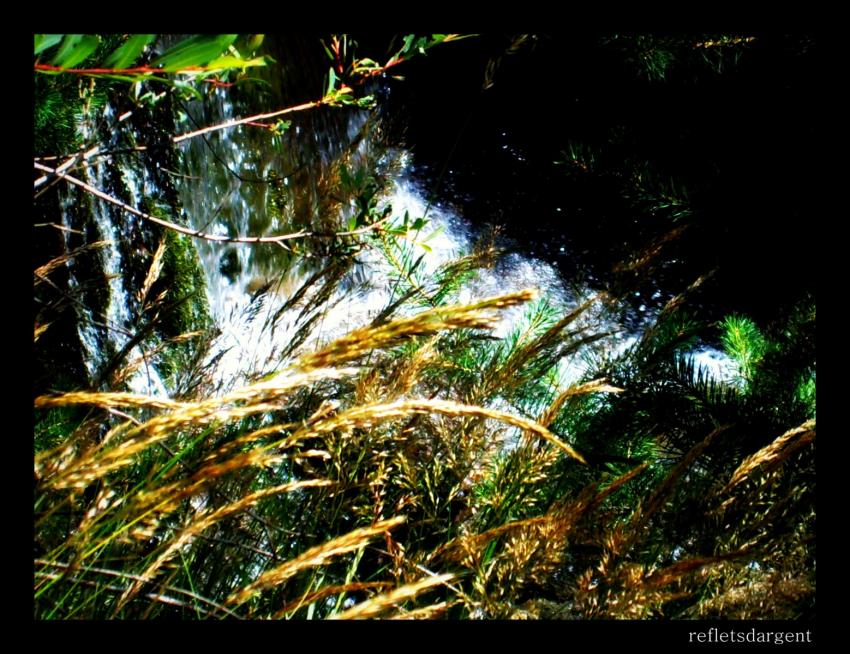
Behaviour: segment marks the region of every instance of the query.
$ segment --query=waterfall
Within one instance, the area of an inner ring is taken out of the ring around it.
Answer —
[[[356,262],[321,308],[310,306],[319,284],[314,285],[297,305],[284,309],[288,300],[320,267],[303,260],[279,272],[269,271],[269,263],[248,245],[224,246],[219,243],[196,241],[205,273],[211,311],[222,333],[209,357],[217,361],[216,379],[220,391],[282,367],[297,354],[369,323],[398,297],[394,296],[394,271],[384,255],[371,246],[356,255]],[[262,131],[242,126],[210,135],[208,142],[193,138],[182,143],[184,176],[179,184],[182,202],[192,227],[223,235],[255,235],[256,226],[275,224],[265,213],[264,197],[254,184],[244,183],[236,176],[265,176],[272,165],[293,166],[293,154],[269,149]],[[477,236],[475,229],[453,208],[428,201],[427,191],[413,177],[413,155],[404,149],[388,149],[381,157],[395,161],[394,172],[381,197],[381,206],[390,206],[396,222],[407,213],[411,221],[423,217],[428,221],[419,234],[409,234],[408,244],[419,260],[418,272],[427,278],[448,262],[470,252]],[[500,258],[493,268],[480,270],[460,290],[455,302],[464,303],[534,287],[554,307],[566,313],[590,295],[579,296],[567,289],[554,266],[528,255],[513,253]],[[241,116],[227,94],[218,90],[202,107],[191,108],[198,118],[183,123],[182,128],[194,128],[201,119],[212,125]],[[526,308],[516,307],[503,312],[503,319],[492,335],[503,338],[521,319]],[[351,142],[366,123],[366,112],[351,111],[341,132]],[[322,133],[311,137],[319,145],[314,155],[322,168],[334,160],[327,148],[334,141]],[[300,329],[315,317],[315,330],[294,352],[289,349]],[[564,369],[570,378],[577,378],[584,371],[574,357]],[[355,154],[364,158],[373,145],[368,137],[360,142]],[[295,136],[308,140],[311,136],[298,131]],[[265,292],[257,293],[265,280]],[[590,311],[586,319],[598,318]]]
[[[370,118],[366,110],[344,109],[329,120],[294,126],[286,139],[273,140],[268,131],[244,125],[180,142],[182,168],[175,182],[186,221],[192,227],[212,234],[234,236],[283,233],[290,228],[268,210],[271,175],[280,174],[285,192],[312,209],[323,200],[317,179],[335,165],[346,144],[354,144],[352,162],[375,161],[393,170],[380,197],[381,206],[391,206],[394,220],[426,218],[422,231],[408,234],[406,242],[418,260],[418,274],[431,277],[442,265],[470,252],[480,233],[457,209],[433,199],[414,173],[414,155],[408,150],[378,146],[364,130]],[[228,245],[193,239],[204,273],[210,310],[220,334],[207,358],[215,364],[214,381],[219,393],[288,364],[299,354],[370,322],[396,299],[395,271],[382,253],[368,244],[322,305],[312,306],[322,281],[312,286],[297,303],[290,302],[297,291],[327,263],[242,244]],[[109,297],[100,313],[80,302],[77,328],[90,378],[95,380],[114,354],[126,348],[134,333],[135,299],[128,292],[127,244],[139,226],[135,217],[93,199],[91,216],[102,238],[112,242],[99,253]],[[479,270],[461,287],[453,301],[461,304],[534,287],[555,311],[565,314],[593,295],[589,289],[568,288],[555,266],[528,254],[512,252],[499,258],[492,267]],[[95,160],[81,174],[87,183],[122,197],[130,206],[139,207],[144,198],[158,197],[161,192],[150,168],[131,158]],[[187,104],[176,116],[178,133],[245,116],[249,108],[235,100],[231,89],[217,89],[203,100]],[[115,110],[107,104],[101,119],[106,128],[84,122],[79,129],[84,142],[103,142],[109,149],[143,140],[132,127],[119,135]],[[144,363],[125,382],[136,393],[168,395],[164,381],[137,344],[125,356]],[[601,323],[612,336],[592,346],[610,352],[622,351],[636,341],[595,307],[582,316],[578,324]],[[694,354],[697,362],[724,379],[734,375],[734,368],[722,352],[705,348]],[[501,339],[519,326],[527,309],[521,306],[506,310],[491,336]],[[63,224],[70,230],[82,228],[71,214],[80,194],[69,188],[62,193]],[[559,378],[565,383],[579,379],[586,369],[578,357],[570,357],[559,364]],[[69,264],[71,291],[82,290],[73,259]],[[350,208],[342,206],[338,219],[342,225]],[[70,231],[65,235],[68,250],[73,249]],[[307,324],[313,329],[302,341],[301,334]]]
[[[98,312],[83,300],[76,303],[78,336],[83,349],[83,360],[91,382],[98,381],[114,355],[124,350],[135,334],[133,311],[139,311],[127,290],[130,262],[126,260],[121,248],[132,236],[135,218],[109,204],[92,198],[89,217],[100,240],[108,241],[107,245],[93,254],[97,258],[106,282],[105,303]],[[118,163],[109,159],[95,159],[80,172],[81,180],[96,188],[110,190],[132,206],[138,207],[141,199],[155,195],[156,184],[147,168],[132,159],[123,159]],[[124,380],[131,392],[159,396],[168,396],[168,390],[158,372],[138,344],[129,348],[124,360],[133,363],[135,370]],[[116,117],[113,106],[106,104],[98,127],[90,120],[82,120],[78,125],[78,134],[84,143],[102,143],[102,150],[117,148],[120,136],[114,126],[122,120]],[[83,234],[87,227],[78,215],[81,195],[78,189],[68,185],[60,191],[60,207],[66,251],[70,251],[80,244],[74,242],[75,234]],[[70,290],[72,295],[82,296],[85,285],[78,271],[78,265],[73,258],[68,261]]]

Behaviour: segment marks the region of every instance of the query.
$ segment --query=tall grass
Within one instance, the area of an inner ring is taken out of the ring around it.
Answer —
[[[600,300],[589,300],[559,319],[528,321],[521,332],[501,343],[474,337],[495,324],[500,310],[534,299],[529,290],[464,305],[438,305],[409,317],[381,320],[293,358],[281,372],[225,394],[169,400],[116,391],[81,391],[37,397],[36,411],[89,409],[75,427],[35,453],[35,607],[39,618],[228,618],[641,617],[677,615],[775,615],[814,592],[803,562],[807,529],[777,530],[772,516],[793,511],[807,489],[783,486],[783,474],[791,460],[807,457],[816,432],[813,420],[786,433],[737,464],[685,515],[669,516],[688,476],[700,476],[703,456],[725,428],[708,434],[669,469],[651,455],[620,475],[590,467],[567,433],[557,433],[565,412],[593,411],[574,402],[585,397],[612,397],[628,391],[597,378],[541,390],[540,379],[562,356],[574,356],[600,335],[565,329]],[[714,525],[712,554],[686,556],[683,543],[657,541],[657,524],[669,519]],[[477,361],[484,364],[458,374],[458,361]]]

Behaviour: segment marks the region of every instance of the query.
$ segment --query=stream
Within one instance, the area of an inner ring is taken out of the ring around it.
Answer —
[[[339,231],[352,213],[351,203],[330,201],[339,167],[382,171],[383,187],[378,196],[379,211],[389,206],[390,224],[425,218],[424,227],[402,238],[406,256],[417,258],[417,274],[427,279],[453,259],[470,253],[484,229],[467,221],[455,204],[433,191],[439,181],[417,172],[415,150],[381,142],[377,109],[325,108],[295,115],[279,133],[250,124],[216,131],[178,143],[179,170],[170,171],[187,226],[213,234],[231,236],[282,234],[320,225]],[[227,244],[193,239],[203,269],[211,314],[220,333],[207,359],[215,363],[214,378],[219,393],[286,366],[300,354],[371,321],[396,300],[396,274],[386,256],[370,245],[361,250],[324,302],[318,300],[323,284],[307,282],[326,269],[332,258],[304,248],[295,253],[275,244]],[[89,315],[78,321],[78,332],[90,378],[94,379],[113,354],[129,347],[129,359],[145,360],[144,353],[130,343],[134,311],[127,272],[134,254],[125,247],[135,228],[111,205],[93,201],[93,217],[103,238],[113,242],[103,249],[103,270],[109,281],[105,326]],[[534,287],[562,315],[596,293],[563,279],[555,266],[532,255],[522,243],[510,242],[508,252],[491,267],[479,270],[457,293],[458,304]],[[176,106],[174,129],[178,134],[291,104],[295,98],[282,83],[217,89],[201,99]],[[119,171],[105,161],[86,168],[84,180],[97,188],[116,189],[118,175],[128,204],[137,208],[145,198],[167,203],[152,169],[131,158],[122,158]],[[108,138],[105,147],[116,148],[142,140],[138,131],[112,129],[122,120],[110,105],[105,106],[98,137],[92,126],[82,125],[85,139]],[[596,311],[581,317],[613,335],[593,346],[609,352],[629,347],[639,335]],[[154,366],[144,363],[127,381],[131,391],[164,396],[170,393]],[[709,347],[693,353],[699,363],[721,377],[734,374],[728,357]],[[501,338],[521,323],[526,309],[519,307],[503,312],[503,320],[492,336]],[[579,378],[585,371],[579,358],[562,361],[561,379],[565,383]],[[70,210],[79,195],[67,190],[63,200],[65,227],[78,230]],[[71,263],[70,287],[79,283]],[[262,74],[272,79],[277,70],[273,67]],[[647,325],[654,316],[649,312],[641,321]]]

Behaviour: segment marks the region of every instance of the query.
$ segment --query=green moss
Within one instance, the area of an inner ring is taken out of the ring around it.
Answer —
[[[173,299],[189,297],[187,301],[180,304],[171,314],[170,327],[169,331],[173,335],[185,332],[209,327],[211,323],[207,299],[204,272],[194,245],[190,237],[169,230],[166,236],[167,244],[163,262],[163,277],[168,283]]]
[[[205,277],[195,246],[190,237],[168,230],[165,235],[166,243],[162,272],[155,293],[168,289],[168,295],[165,303],[169,310],[165,312],[158,326],[158,333],[162,338],[167,339],[189,332],[209,329],[213,324],[207,299]],[[193,352],[193,341],[175,344],[164,351],[160,358],[159,372],[167,379],[173,382],[175,377],[191,360]]]

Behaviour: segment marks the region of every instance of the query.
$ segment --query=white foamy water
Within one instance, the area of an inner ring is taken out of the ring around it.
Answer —
[[[357,263],[332,293],[326,305],[316,307],[311,303],[322,283],[315,284],[298,304],[283,311],[283,306],[316,269],[308,269],[286,275],[268,292],[254,298],[247,283],[254,273],[248,261],[233,283],[217,271],[218,259],[211,248],[205,263],[211,307],[222,334],[212,355],[219,358],[216,376],[223,390],[254,376],[279,369],[297,356],[372,321],[402,295],[397,283],[399,271],[388,256],[373,245],[356,255]],[[390,204],[396,225],[406,213],[410,222],[425,216],[428,222],[423,229],[397,238],[401,249],[392,252],[397,261],[406,254],[408,263],[419,260],[413,277],[425,290],[442,267],[471,251],[475,240],[474,229],[450,208],[428,205],[424,192],[403,169],[384,197],[384,204]],[[478,270],[450,302],[462,304],[526,289],[535,289],[555,309],[565,313],[585,299],[571,297],[555,268],[542,260],[514,253],[499,258],[493,268]],[[491,333],[496,338],[505,337],[523,318],[528,307],[518,306],[501,312],[502,320]],[[575,380],[585,371],[576,356],[562,362],[561,378]],[[288,351],[294,337],[311,318],[315,318],[313,332],[293,351]],[[396,316],[410,315],[424,308],[411,302],[398,308]],[[589,312],[586,319],[593,319],[593,312]],[[401,154],[409,163],[409,155]]]
[[[356,255],[356,264],[336,286],[326,303],[316,307],[315,299],[324,279],[315,284],[294,307],[283,307],[318,268],[305,261],[289,270],[270,274],[254,258],[249,245],[231,246],[201,241],[196,242],[205,272],[211,311],[222,333],[210,357],[217,357],[216,379],[221,391],[285,366],[298,355],[370,322],[401,297],[408,284],[399,282],[400,270],[417,262],[412,279],[428,293],[435,290],[433,282],[441,267],[472,251],[477,235],[472,226],[450,207],[428,203],[426,191],[411,179],[411,154],[393,150],[384,156],[396,160],[394,177],[382,198],[383,206],[390,204],[395,225],[407,214],[410,224],[423,217],[428,221],[422,230],[397,239],[388,256],[373,243]],[[182,200],[192,225],[215,234],[252,235],[252,219],[261,209],[255,189],[223,171],[220,160],[242,175],[266,175],[273,164],[274,153],[262,153],[263,133],[243,127],[212,134],[208,145],[195,138],[183,142],[185,173],[202,181],[181,183]],[[587,298],[572,297],[552,265],[529,256],[514,253],[500,257],[492,269],[478,270],[449,302],[461,304],[527,289],[536,289],[552,307],[565,313]],[[207,101],[205,119],[210,125],[233,118],[236,112],[226,92],[220,91]],[[519,322],[528,308],[521,306],[502,311],[502,320],[491,335],[504,338]],[[367,112],[350,112],[343,134],[351,141],[358,135],[367,120]],[[393,313],[397,316],[409,315],[426,307],[414,298]],[[331,161],[325,134],[313,137],[319,145],[318,155],[326,165]],[[353,157],[366,159],[373,142],[367,137],[361,140]],[[222,256],[228,247],[232,265],[229,275],[221,274]],[[578,377],[582,371],[575,356],[568,377]],[[271,291],[255,296],[263,281],[274,282]],[[312,327],[308,337],[293,348],[308,323]],[[214,149],[220,162],[211,160],[209,150]],[[293,128],[299,138],[310,137]]]
[[[713,348],[705,348],[695,352],[691,355],[696,365],[708,371],[709,374],[716,379],[731,384],[736,384],[740,374],[740,369],[737,363],[723,351]]]

